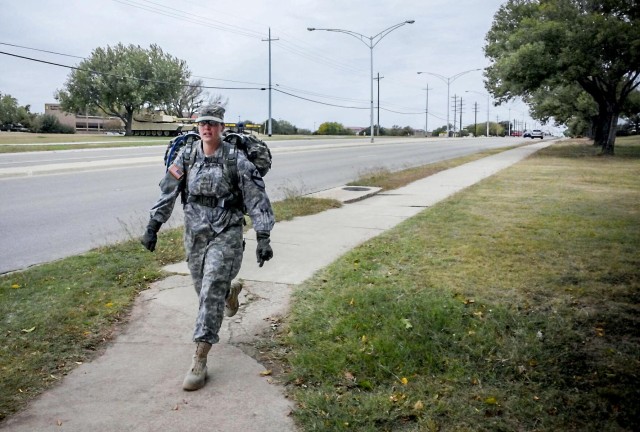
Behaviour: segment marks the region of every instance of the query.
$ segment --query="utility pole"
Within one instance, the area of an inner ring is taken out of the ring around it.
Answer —
[[[477,102],[474,102],[474,137],[477,137],[477,117],[478,109]]]
[[[269,59],[269,81],[268,112],[269,113],[268,118],[268,136],[271,137],[272,135],[272,91],[271,68],[271,41],[278,40],[280,39],[271,39],[271,31],[269,26],[268,39],[262,39],[262,41],[269,41],[268,47]]]
[[[457,96],[455,93],[453,97],[454,103],[454,107],[453,126],[453,134],[455,137],[456,126],[457,108]]]
[[[462,137],[462,122],[463,104],[463,100],[461,95],[460,102],[460,110],[459,128],[460,134]]]
[[[377,80],[377,91],[378,95],[377,112],[377,135],[380,136],[380,80],[384,78],[380,76],[379,71],[377,74],[377,78],[374,78],[374,80]],[[373,133],[372,130],[371,133]]]

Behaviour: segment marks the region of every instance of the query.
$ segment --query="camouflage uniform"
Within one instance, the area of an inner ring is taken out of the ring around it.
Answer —
[[[199,300],[199,309],[193,337],[195,342],[218,343],[218,334],[223,318],[225,299],[229,292],[231,282],[237,275],[240,269],[243,251],[243,213],[239,195],[240,190],[244,206],[251,219],[255,230],[269,232],[275,223],[273,211],[260,174],[242,151],[237,151],[238,185],[233,185],[231,175],[224,169],[223,142],[212,156],[204,156],[200,140],[192,145],[196,160],[191,168],[185,159],[184,148],[173,163],[179,167],[187,167],[188,202],[184,206],[185,225],[184,244],[188,265]],[[180,182],[168,171],[160,183],[161,194],[150,213],[151,219],[164,224],[169,219],[180,190]]]

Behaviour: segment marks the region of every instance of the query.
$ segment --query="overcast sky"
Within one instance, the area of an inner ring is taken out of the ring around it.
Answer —
[[[272,84],[275,89],[272,93],[272,117],[289,121],[299,127],[315,130],[324,121],[337,121],[346,126],[368,126],[370,121],[370,49],[364,42],[346,34],[322,31],[308,31],[307,27],[344,29],[370,37],[396,24],[412,19],[416,22],[396,29],[380,40],[373,50],[374,75],[380,74],[380,122],[383,127],[400,126],[425,128],[426,90],[429,86],[428,129],[446,124],[447,86],[444,81],[427,74],[417,75],[418,70],[450,77],[471,69],[484,68],[489,64],[483,53],[484,38],[502,1],[498,0],[285,0],[260,1],[256,0],[217,1],[198,0],[0,0],[0,51],[69,66],[76,65],[96,48],[119,43],[148,47],[156,43],[166,52],[186,61],[193,76],[203,79],[205,85],[223,87],[263,87],[269,83],[268,32],[271,27],[271,47]],[[0,54],[0,92],[17,98],[20,105],[30,104],[32,112],[44,112],[44,103],[55,102],[54,92],[63,87],[71,69]],[[226,121],[249,120],[260,122],[268,118],[268,91],[226,89],[208,91],[229,98]],[[477,122],[485,122],[487,117],[487,97],[480,71],[466,73],[451,83],[449,92],[463,97],[463,126],[474,122],[474,102],[478,103]],[[504,120],[509,116],[532,124],[525,105],[519,101],[498,107],[490,107],[490,121]],[[377,81],[374,81],[374,103],[377,107]],[[32,49],[55,52],[66,56],[38,51]]]

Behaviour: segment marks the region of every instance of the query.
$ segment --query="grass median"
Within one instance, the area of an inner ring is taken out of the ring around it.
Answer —
[[[285,370],[278,378],[287,384],[296,408],[293,413],[301,430],[415,431],[634,430],[640,422],[640,333],[639,294],[640,262],[640,139],[618,139],[615,157],[599,157],[587,141],[567,141],[556,144],[425,211],[350,252],[294,291],[290,315],[260,349],[265,356]]]

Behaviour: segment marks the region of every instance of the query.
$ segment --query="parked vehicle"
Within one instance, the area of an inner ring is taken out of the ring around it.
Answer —
[[[544,135],[542,131],[537,129],[533,129],[535,130],[532,130],[530,136],[532,139],[537,138],[543,139],[544,137]]]
[[[528,137],[530,138],[531,136],[531,132],[529,131],[524,131],[524,132],[522,136],[524,137]]]
[[[180,118],[168,115],[161,111],[155,112],[146,112],[135,114],[133,118],[132,129],[133,136],[176,136],[183,132],[193,131],[197,130],[196,125],[192,119]]]

